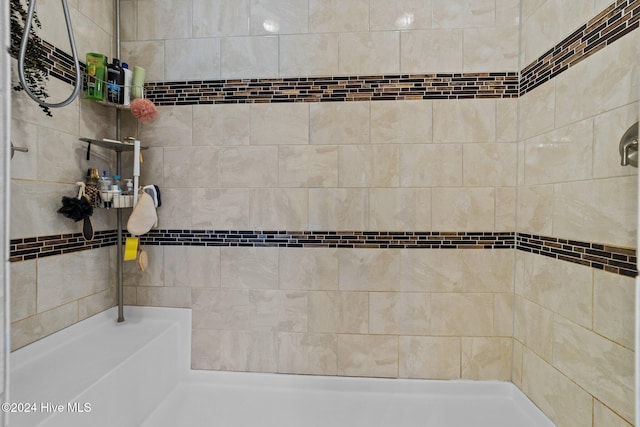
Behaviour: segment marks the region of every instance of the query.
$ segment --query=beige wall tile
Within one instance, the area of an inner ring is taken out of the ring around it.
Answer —
[[[397,187],[399,184],[399,151],[397,146],[378,144],[375,145],[367,144],[365,145],[347,145],[338,147],[338,174],[340,187]]]
[[[255,78],[278,77],[278,72],[279,57],[278,48],[278,38],[271,36],[257,36],[255,37],[224,37],[221,41],[221,77],[230,79],[237,78]]]
[[[400,69],[401,73],[461,73],[463,69],[463,31],[458,29],[429,29],[425,30],[402,31],[401,38]],[[416,52],[421,52],[417,56]]]
[[[116,291],[114,286],[108,289],[78,300],[78,320],[83,320],[108,309],[115,306],[117,304],[116,299]]]
[[[485,27],[494,25],[495,21],[495,2],[488,0],[433,0],[433,28]]]
[[[11,323],[36,314],[37,271],[37,265],[35,260],[32,261],[14,262],[10,264],[10,297]]]
[[[519,388],[523,391],[523,360],[524,346],[518,341],[514,339],[513,342],[513,360],[512,377],[511,381]]]
[[[464,42],[463,47],[464,51],[463,64],[464,72],[486,72],[490,70],[513,71],[518,71],[519,33],[519,27],[511,25],[506,27],[474,28],[464,30]]]
[[[337,290],[339,286],[338,250],[333,248],[279,248],[279,288],[286,289],[325,290]]]
[[[592,426],[592,397],[575,383],[529,350],[525,350],[523,366],[523,391],[556,425],[563,426],[588,427]]]
[[[339,36],[339,73],[344,74],[381,74],[396,73],[400,72],[400,33],[396,31],[376,32],[359,32],[341,33]]]
[[[164,147],[164,187],[171,188],[214,188],[219,187],[220,177],[220,165],[221,149],[218,147]]]
[[[223,247],[220,254],[221,288],[249,289],[278,289],[278,248],[244,247]]]
[[[518,107],[519,99],[500,99],[496,100],[496,130],[497,142],[513,142],[518,141],[519,120],[518,113]],[[497,0],[500,1],[514,1],[512,0]]]
[[[193,327],[207,329],[211,328],[223,329],[273,331],[286,332],[306,332],[308,323],[308,301],[306,292],[295,291],[231,289],[192,289]]]
[[[461,365],[462,369],[462,378],[466,379],[481,380],[494,380],[507,381],[511,379],[512,345],[512,338],[463,338],[461,339],[462,349],[462,361]]]
[[[128,42],[122,42],[121,47],[121,54],[123,58],[127,58],[134,65],[142,66],[145,70],[145,82],[155,82],[164,80],[165,63],[166,59],[165,56],[164,41],[132,41]]]
[[[553,202],[554,190],[552,185],[538,185],[534,186],[518,186],[518,204],[517,215],[518,219],[517,223],[520,231],[530,233],[542,235],[552,235],[553,229],[553,218],[554,206]]]
[[[375,31],[384,30],[399,30],[420,29],[431,28],[432,16],[431,0],[370,0],[370,29]]]
[[[482,143],[480,144],[465,144],[463,147],[463,182],[465,186],[514,186],[516,183],[516,160],[517,148],[516,144],[510,143]]]
[[[339,73],[338,33],[327,33],[325,34],[296,34],[280,36],[280,76],[314,76],[335,75]]]
[[[433,229],[451,231],[468,231],[493,230],[495,222],[495,188],[434,188],[432,194],[433,213],[432,219]]]
[[[422,230],[427,230],[431,229],[431,189],[415,188],[373,188],[369,190],[369,229],[374,230],[396,230],[400,231],[405,230],[409,231]]]
[[[193,37],[230,36],[249,35],[250,10],[250,0],[193,0]]]
[[[520,139],[527,139],[532,137],[554,129],[555,121],[556,98],[555,97],[556,81],[555,79],[538,86],[535,90],[531,91],[519,98],[520,118]]]
[[[633,352],[618,345],[588,330],[556,316],[554,324],[553,361],[554,365],[587,391],[628,420],[632,420],[634,415],[634,361]]]
[[[492,100],[481,100],[438,100],[433,103],[433,126],[434,142],[462,143],[467,142],[496,142],[496,102]]]
[[[371,102],[371,143],[376,144],[380,144],[401,143],[405,144],[412,143],[426,143],[432,141],[432,101],[409,101]]]
[[[309,190],[309,220],[308,227],[312,230],[366,230],[368,222],[368,193],[366,189],[317,189],[313,188]]]
[[[191,306],[191,288],[179,287],[166,287],[137,287],[137,301],[138,305],[146,306],[169,307],[186,308]]]
[[[308,32],[309,5],[307,0],[252,0],[251,5],[251,34],[275,34],[304,33]]]
[[[80,252],[53,257],[46,257],[38,260],[37,277],[37,312],[42,312],[92,294],[105,290],[109,288],[109,266],[107,262],[95,263],[96,259],[109,260],[109,248],[102,248],[96,250]]]
[[[637,58],[640,54],[640,35],[632,34],[628,37],[623,37],[610,47],[586,59],[557,77],[557,98],[556,121],[558,125],[562,125],[575,122],[583,119],[630,103],[638,100],[637,65]]]
[[[148,122],[142,127],[139,136],[140,140],[151,147],[166,146],[188,146],[192,145],[192,108],[188,106],[170,107],[164,107],[160,106],[158,109],[158,117],[163,118]]]
[[[220,38],[199,38],[192,39],[165,40],[165,58],[170,59],[165,64],[164,78],[169,81],[202,80],[218,79],[220,75],[221,58],[220,57]],[[197,55],[192,54],[198,51]]]
[[[192,201],[191,211],[192,213],[192,226],[199,228],[226,229],[244,229],[248,228],[249,220],[250,196],[250,191],[246,189],[191,189]]]
[[[262,371],[273,372],[277,371],[277,341],[275,335],[269,332],[247,331],[223,331],[208,329],[193,329],[192,334],[192,369],[212,369],[225,371],[264,372]]]
[[[353,376],[398,377],[398,337],[392,336],[350,335],[338,335],[338,375]]]
[[[221,281],[220,252],[220,248],[189,246],[168,246],[164,248],[164,282],[165,286],[181,286],[194,288],[205,287],[220,287]]]
[[[310,105],[310,143],[315,144],[365,144],[370,142],[370,102],[351,102],[349,103],[340,102],[336,103],[314,103]]]
[[[593,270],[589,267],[562,261],[543,256],[530,256],[525,258],[524,273],[523,295],[529,299],[552,311],[581,325],[590,328],[592,323],[593,291]]]
[[[251,104],[251,118],[250,122],[251,130],[251,144],[255,145],[304,144],[309,144],[309,105],[306,103],[292,103],[288,104]]]
[[[449,379],[459,379],[461,376],[461,349],[460,338],[420,337],[405,337],[399,337],[399,377],[404,378]]]
[[[592,178],[593,150],[593,120],[584,120],[573,125],[567,126],[525,141],[524,145],[525,155],[525,183],[529,185],[581,180]]]
[[[338,185],[338,146],[280,146],[278,150],[279,185],[283,187],[334,187]]]
[[[76,301],[72,302],[18,321],[11,324],[11,352],[15,350],[60,330],[73,324],[78,321],[78,305]]]
[[[464,292],[487,292],[504,293],[513,292],[514,262],[514,255],[513,251],[500,249],[494,250],[461,250],[462,256],[463,280]]]
[[[401,270],[400,274],[400,289],[404,291],[445,292],[463,292],[463,273],[462,250],[446,249],[433,250],[427,249],[408,249],[400,251]]]
[[[594,400],[594,427],[631,427],[631,425],[597,400]]]
[[[433,335],[456,336],[491,336],[493,332],[493,320],[494,306],[493,296],[488,294],[451,294],[443,293],[441,294],[432,294],[431,299],[431,332]]]
[[[594,297],[593,330],[598,333],[628,348],[633,348],[634,342],[634,319],[635,283],[634,279],[601,271],[594,270]]]
[[[337,375],[338,371],[338,341],[336,335],[324,334],[300,334],[282,333],[278,335],[278,372],[283,373],[308,374],[321,375]]]
[[[400,271],[400,251],[397,250],[341,249],[338,254],[339,258],[339,282],[340,290],[367,291],[392,291],[396,289],[397,285],[397,281]]]
[[[579,181],[554,185],[554,206],[553,229],[555,235],[584,241],[603,242],[616,245],[631,247],[635,245],[636,231],[636,213],[637,195],[634,190],[637,180],[635,176],[597,180]]]
[[[498,293],[494,295],[494,321],[493,335],[503,337],[514,337],[514,297],[513,293]]]
[[[138,0],[138,18],[137,27],[139,40],[182,38],[191,37],[192,33],[191,28],[192,12],[192,8],[188,7],[182,7],[180,0]],[[144,13],[152,9],[154,13]]]
[[[38,135],[40,128],[34,124],[29,123],[25,121],[13,118],[11,122],[11,141],[16,146],[28,148],[30,153],[37,152],[38,148]],[[22,156],[21,153],[16,153],[15,157],[11,161],[11,178],[15,179],[36,180],[38,172],[37,161],[39,156],[27,155]]]
[[[369,294],[365,292],[312,291],[308,293],[309,303],[309,332],[337,333],[360,333],[365,334],[369,332]]]
[[[156,211],[158,216],[158,229],[191,229],[191,191],[186,189],[174,189],[161,187],[162,208]],[[156,181],[145,181],[148,182],[158,182]]]
[[[250,104],[241,104],[237,105],[199,105],[193,107],[193,120],[192,125],[193,145],[249,145],[250,141],[250,127],[245,125],[251,121]]]
[[[309,30],[313,33],[355,31],[367,31],[369,27],[369,0],[309,0]]]
[[[515,187],[499,187],[495,189],[495,231],[504,232],[509,232],[516,230],[517,192]]]
[[[373,292],[369,294],[369,319],[370,317],[369,333],[374,334],[415,335],[429,335],[430,331],[430,295],[426,293],[402,293],[380,292]]]
[[[552,312],[519,296],[516,296],[515,303],[514,330],[514,337],[525,345],[527,349],[534,352],[548,362],[552,361],[553,337],[554,317]]]
[[[520,25],[520,0],[496,0],[496,25]]]
[[[308,221],[308,191],[305,189],[287,189],[276,188],[272,189],[251,189],[250,219],[250,228],[260,230],[300,230],[306,228]]]
[[[462,186],[463,147],[459,144],[411,144],[400,146],[400,187],[425,187],[448,186]]]
[[[278,178],[278,152],[277,147],[272,146],[260,147],[253,146],[249,147],[222,147],[220,154],[220,185],[224,187],[242,188],[243,187],[273,187],[277,186]]]

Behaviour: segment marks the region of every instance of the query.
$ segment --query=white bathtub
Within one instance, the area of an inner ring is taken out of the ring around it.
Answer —
[[[11,359],[11,403],[35,403],[36,413],[11,413],[10,427],[71,427],[242,427],[258,425],[262,427],[389,427],[421,426],[436,427],[553,427],[552,423],[512,383],[496,382],[401,380],[196,371],[190,371],[190,311],[182,309],[138,308],[126,307],[126,323],[116,324],[114,310],[100,314],[13,353]]]

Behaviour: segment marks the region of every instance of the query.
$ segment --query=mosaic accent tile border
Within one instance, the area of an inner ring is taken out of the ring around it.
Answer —
[[[504,232],[432,232],[354,231],[271,231],[241,230],[153,230],[141,238],[141,244],[156,246],[276,247],[301,248],[349,248],[396,249],[516,249],[631,277],[637,276],[637,258],[636,249],[522,233]],[[117,235],[115,230],[96,232],[94,241],[86,242],[80,233],[35,237],[11,240],[10,262],[17,262],[116,245]]]
[[[315,102],[366,101],[439,99],[492,98],[514,98],[518,96],[518,72],[500,72],[494,73],[432,74],[383,75],[379,76],[312,77],[260,79],[216,80],[149,83],[145,85],[147,97],[157,105],[231,104],[238,103]]]
[[[640,22],[640,0],[618,0],[575,31],[528,66],[522,70],[520,78],[520,96],[521,96],[548,81],[632,31],[639,28]]]
[[[395,248],[402,249],[421,248],[444,249],[503,249],[514,248],[514,234],[510,232],[409,232],[373,231],[249,231],[189,230],[154,230],[141,238],[141,244],[152,245],[224,246],[279,247],[288,247],[309,248],[313,247],[332,248],[369,248],[378,249]]]
[[[635,249],[571,240],[522,233],[518,233],[516,237],[516,249],[537,254],[606,271],[613,273],[631,277],[635,277],[638,273],[637,268],[637,257]]]
[[[17,262],[57,255],[67,254],[75,252],[96,249],[117,244],[117,234],[115,230],[109,230],[107,231],[96,231],[93,241],[85,241],[81,233],[63,234],[33,237],[14,239],[10,240],[10,262]]]

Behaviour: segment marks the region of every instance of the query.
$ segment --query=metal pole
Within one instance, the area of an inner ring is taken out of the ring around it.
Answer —
[[[122,209],[116,209],[117,213],[117,227],[116,282],[117,290],[118,322],[124,322],[124,305],[123,272],[123,216]],[[120,26],[120,0],[115,0],[115,32],[116,56],[119,60],[121,53]],[[121,130],[121,113],[120,109],[116,109],[116,140],[122,141]],[[116,174],[122,176],[122,165],[121,152],[118,151],[116,157]]]

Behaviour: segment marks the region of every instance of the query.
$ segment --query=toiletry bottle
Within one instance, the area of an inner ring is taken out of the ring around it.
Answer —
[[[126,183],[126,190],[125,194],[129,195],[133,195],[133,180],[131,179],[125,179]]]
[[[144,98],[144,87],[145,73],[145,69],[139,66],[134,66],[131,96],[131,99]]]
[[[121,104],[123,103],[123,92],[122,88],[124,85],[124,74],[118,58],[113,58],[113,62],[107,66],[107,101],[114,103]]]
[[[116,175],[112,176],[112,182],[111,189],[114,194],[122,193],[122,190],[120,180],[121,177],[119,175]]]
[[[131,90],[133,79],[133,71],[129,69],[128,63],[123,62],[122,65],[124,76],[124,80],[123,105],[129,105],[131,100]]]
[[[86,53],[87,80],[87,84],[85,92],[85,97],[90,99],[105,100],[106,63],[106,58],[104,55],[96,53]]]

